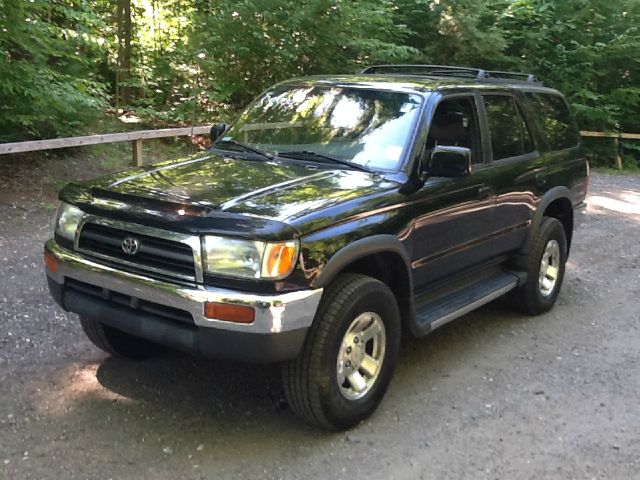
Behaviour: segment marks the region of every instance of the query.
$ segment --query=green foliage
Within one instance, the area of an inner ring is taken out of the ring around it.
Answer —
[[[79,0],[0,0],[0,141],[80,134],[94,115],[101,115],[108,103],[114,104],[118,21],[115,6],[131,1],[133,30],[131,69],[124,82],[131,92],[131,104],[125,107],[152,124],[188,124],[222,119],[228,120],[264,88],[289,77],[316,74],[353,73],[368,64],[390,62],[417,62],[474,66],[531,72],[567,95],[582,129],[640,132],[640,38],[640,3],[636,0],[409,0],[229,0],[98,0],[90,3]],[[610,158],[610,149],[594,145],[588,151],[595,162]],[[637,143],[627,142],[625,155],[640,159]]]
[[[2,141],[75,134],[82,125],[105,105],[106,95],[104,86],[95,76],[93,72],[101,54],[100,42],[95,33],[101,25],[99,17],[94,16],[85,2],[35,0],[29,3],[22,0],[0,0],[0,137]]]
[[[164,76],[173,75],[180,87],[169,95],[165,88],[163,96],[173,103],[169,106],[177,117],[187,119],[194,115],[223,116],[228,109],[234,110],[245,105],[256,95],[270,85],[293,76],[327,73],[352,72],[372,62],[404,61],[418,51],[402,42],[408,32],[405,26],[396,22],[394,3],[387,0],[366,0],[358,2],[335,0],[310,0],[298,2],[293,9],[289,0],[256,1],[252,0],[222,0],[215,2],[195,1],[191,14],[187,38],[176,44],[174,50],[163,57],[160,67]]]
[[[545,0],[518,0],[511,3],[499,25],[506,32],[510,32],[507,53],[514,66],[530,69],[538,74],[546,83],[563,91],[570,99],[581,127],[591,130],[606,130],[619,129],[631,131],[640,131],[640,121],[629,114],[637,108],[640,91],[640,65],[637,54],[640,49],[640,4],[635,0],[566,0],[561,2]]]
[[[439,1],[427,0],[399,0],[397,14],[402,22],[407,24],[410,32],[409,41],[420,53],[413,60],[425,63],[450,65],[494,67],[504,63],[503,52],[506,46],[505,33],[497,25],[500,13],[505,2],[489,2],[485,0],[443,0]]]

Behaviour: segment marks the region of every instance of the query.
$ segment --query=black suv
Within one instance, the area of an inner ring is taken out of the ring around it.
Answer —
[[[142,359],[162,345],[210,357],[282,364],[284,391],[291,408],[308,422],[334,429],[350,427],[374,412],[392,379],[402,333],[420,336],[506,293],[521,310],[534,315],[552,308],[558,296],[572,237],[576,208],[584,204],[588,183],[588,165],[581,153],[578,132],[563,96],[528,75],[463,68],[420,65],[371,66],[358,75],[307,77],[280,83],[255,100],[228,129],[223,124],[212,128],[213,145],[208,153],[120,173],[83,184],[68,184],[61,192],[54,237],[45,244],[45,261],[51,296],[66,310],[78,313],[87,338],[109,354]]]

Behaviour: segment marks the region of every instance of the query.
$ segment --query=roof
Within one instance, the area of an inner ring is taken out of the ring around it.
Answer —
[[[550,93],[559,93],[555,90],[544,86],[539,83],[529,82],[507,81],[503,80],[497,82],[490,79],[480,80],[469,78],[447,76],[443,77],[429,75],[407,74],[375,74],[329,75],[320,75],[295,78],[281,83],[286,84],[290,83],[323,84],[334,86],[357,87],[405,92],[428,93],[435,91],[464,89],[469,90],[479,90],[483,91],[512,89],[526,91],[542,91]]]

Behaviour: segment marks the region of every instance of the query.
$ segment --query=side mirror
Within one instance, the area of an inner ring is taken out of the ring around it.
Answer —
[[[210,138],[212,142],[214,142],[218,140],[226,131],[228,127],[227,124],[223,123],[218,123],[220,124],[215,124],[211,126],[210,133]]]
[[[423,170],[426,175],[437,177],[449,177],[451,178],[467,176],[471,174],[471,150],[463,147],[447,146],[436,146],[432,151],[429,159]]]

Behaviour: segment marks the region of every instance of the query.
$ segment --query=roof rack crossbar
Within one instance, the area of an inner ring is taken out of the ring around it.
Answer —
[[[485,78],[486,74],[484,70],[476,68],[438,65],[423,65],[401,64],[390,64],[386,65],[373,65],[365,68],[362,72],[363,74],[382,73],[380,74],[391,73],[406,74],[429,75],[454,76],[462,76],[476,78]]]
[[[512,78],[516,79],[521,78],[528,82],[540,82],[533,74],[514,72],[504,71],[487,71],[489,78]]]
[[[361,73],[366,74],[396,74],[449,77],[455,77],[470,78],[478,80],[506,80],[521,81],[535,83],[540,83],[534,75],[525,73],[502,71],[494,71],[476,68],[439,65],[387,64],[389,65],[374,65],[366,67]]]

